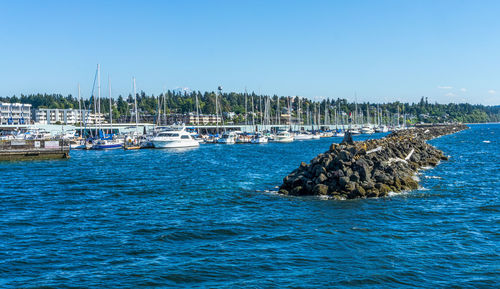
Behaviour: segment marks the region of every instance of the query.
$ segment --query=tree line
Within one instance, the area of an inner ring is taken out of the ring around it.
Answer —
[[[401,116],[406,115],[405,119],[409,122],[460,122],[469,123],[500,122],[500,106],[473,105],[466,103],[457,104],[453,103],[446,104],[430,103],[427,98],[421,97],[419,101],[414,103],[406,103],[397,101],[386,103],[356,103],[340,98],[327,98],[320,101],[314,101],[308,98],[296,97],[258,95],[253,92],[248,94],[244,93],[229,92],[218,95],[219,112],[234,112],[236,117],[230,121],[237,123],[245,122],[245,108],[250,116],[254,112],[255,123],[260,123],[267,101],[268,115],[272,117],[279,115],[278,109],[283,113],[287,113],[289,106],[293,117],[298,117],[300,103],[301,118],[306,121],[306,113],[309,109],[311,116],[316,110],[322,123],[325,119],[325,109],[329,109],[326,118],[334,122],[334,111],[338,112],[338,116],[353,114],[357,107],[358,114],[375,116],[377,113],[386,121],[397,115]],[[180,92],[168,90],[165,94],[156,95],[148,95],[143,91],[137,94],[137,107],[140,116],[157,117],[158,112],[170,114],[184,114],[198,111],[202,114],[216,114],[216,92]],[[44,108],[57,109],[89,109],[94,112],[94,101],[92,96],[79,102],[78,98],[70,94],[66,96],[59,94],[24,94],[20,96],[0,97],[1,102],[32,104],[33,109]],[[121,95],[111,101],[114,120],[131,118],[135,110],[134,105],[134,97],[130,94],[125,97]],[[109,98],[102,97],[100,101],[100,111],[109,116]],[[350,117],[343,117],[346,121]]]

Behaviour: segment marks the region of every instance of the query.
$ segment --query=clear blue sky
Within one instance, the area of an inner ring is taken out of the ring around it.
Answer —
[[[84,98],[89,96],[96,64],[100,62],[104,95],[107,95],[107,76],[111,78],[114,95],[131,93],[131,77],[136,76],[138,89],[159,95],[163,88],[189,87],[194,90],[215,90],[218,85],[223,85],[225,91],[252,91],[268,94],[307,96],[311,98],[334,97],[353,99],[356,91],[358,101],[384,102],[396,100],[416,102],[424,95],[431,101],[500,104],[500,1],[240,1],[0,1],[0,96],[37,92],[75,94],[80,82]]]

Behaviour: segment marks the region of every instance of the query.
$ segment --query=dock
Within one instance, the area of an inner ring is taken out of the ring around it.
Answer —
[[[68,159],[69,157],[70,146],[68,141],[60,140],[21,140],[14,139],[12,140],[0,140],[0,161],[25,160],[55,159]]]

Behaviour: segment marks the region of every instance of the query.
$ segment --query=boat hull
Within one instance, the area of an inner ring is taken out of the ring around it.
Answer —
[[[102,145],[96,145],[92,146],[92,149],[95,150],[107,150],[116,149],[120,149],[124,146],[121,144],[106,144]]]
[[[153,140],[152,143],[155,149],[156,148],[177,148],[194,147],[198,147],[199,143],[198,142],[194,140],[190,141],[165,141]]]
[[[253,144],[259,144],[268,143],[268,139],[266,138],[261,138],[257,139],[252,139],[251,142]]]
[[[87,147],[84,143],[83,145],[70,145],[70,149],[73,150],[83,150],[87,149]]]
[[[223,144],[235,144],[235,141],[231,139],[220,139],[216,141],[218,142],[216,143]]]
[[[295,140],[308,140],[313,139],[313,136],[311,135],[305,135],[299,134],[294,136]]]
[[[292,142],[294,141],[294,138],[292,137],[285,137],[283,138],[275,138],[274,137],[273,142],[285,143]]]

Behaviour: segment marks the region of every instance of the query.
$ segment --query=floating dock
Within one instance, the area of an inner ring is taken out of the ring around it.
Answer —
[[[69,159],[69,142],[62,140],[17,140],[0,140],[0,161],[21,160],[57,159]]]

